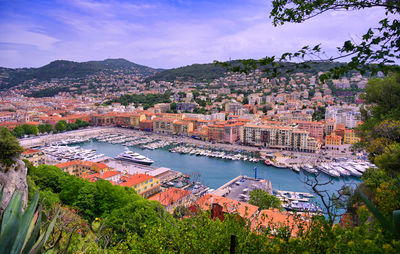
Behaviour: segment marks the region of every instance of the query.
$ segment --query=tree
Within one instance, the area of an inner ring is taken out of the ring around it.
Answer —
[[[24,136],[25,132],[25,130],[21,127],[23,126],[16,126],[13,131],[12,133],[14,133],[12,134],[18,138],[20,138]]]
[[[39,131],[37,127],[35,125],[23,124],[22,127],[23,128],[26,135],[37,135]]]
[[[393,119],[400,119],[400,72],[383,79],[381,78],[376,78],[369,80],[366,86],[366,92],[363,98],[366,100],[366,104],[374,105],[369,112],[369,116],[378,119],[376,120]]]
[[[53,129],[52,125],[50,124],[39,124],[38,127],[39,132],[42,133],[50,133]]]
[[[19,154],[23,152],[23,148],[20,146],[19,142],[10,132],[7,128],[2,127],[1,129],[0,127],[0,162],[7,166],[8,167],[12,165],[14,163],[15,159],[19,157]]]
[[[170,110],[175,113],[177,112],[177,106],[176,102],[172,102],[170,105]]]
[[[325,116],[326,108],[321,106],[319,106],[315,111],[312,116],[312,119],[318,121],[319,121],[325,118]]]
[[[51,133],[49,132],[53,131],[53,126],[50,124],[45,124],[45,132],[47,133]]]
[[[55,130],[58,132],[64,132],[62,131],[66,130],[66,122],[62,120],[63,121],[58,121],[55,126]]]
[[[247,59],[249,60],[239,60],[238,64],[230,62],[226,63],[215,62],[218,64],[229,67],[234,71],[241,72],[247,72],[262,67],[266,73],[272,73],[272,76],[277,76],[281,74],[288,73],[300,68],[307,69],[318,63],[313,60],[331,62],[342,59],[350,59],[349,63],[343,63],[331,68],[330,71],[320,76],[321,81],[331,77],[337,78],[351,70],[359,70],[362,74],[369,70],[373,75],[382,70],[386,75],[391,71],[399,70],[399,66],[393,65],[387,65],[393,63],[400,58],[400,23],[396,17],[400,11],[400,1],[392,0],[312,0],[308,1],[290,0],[274,0],[272,3],[273,7],[270,13],[274,26],[282,25],[286,23],[301,23],[329,11],[353,11],[371,8],[380,8],[385,10],[385,17],[377,23],[376,28],[370,28],[361,38],[360,42],[348,40],[338,47],[338,51],[336,56],[326,57],[322,49],[320,44],[313,46],[308,45],[293,53],[287,52],[278,57],[266,57],[259,60]]]
[[[253,205],[257,206],[261,209],[277,208],[281,208],[281,202],[278,198],[274,196],[269,194],[267,191],[261,189],[257,189],[250,192],[250,196],[249,203]]]

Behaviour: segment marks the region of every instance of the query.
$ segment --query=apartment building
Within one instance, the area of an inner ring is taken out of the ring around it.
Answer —
[[[182,206],[184,207],[188,207],[193,201],[194,198],[191,191],[173,187],[156,194],[148,199],[150,200],[157,201],[161,203],[168,212],[173,213],[176,207]]]
[[[322,142],[323,141],[324,127],[323,123],[322,122],[312,121],[301,121],[295,120],[291,122],[298,125],[298,129],[303,130],[308,132],[310,137],[316,138]]]
[[[99,163],[88,161],[74,160],[72,161],[66,162],[64,163],[60,163],[55,165],[63,171],[75,176],[82,177],[93,174],[93,173],[104,172],[108,171],[109,169],[107,165],[103,163]]]
[[[153,131],[157,133],[160,133],[171,134],[174,132],[173,125],[174,120],[173,119],[165,118],[154,118],[153,121]]]
[[[337,136],[337,135],[333,133],[334,134],[328,135],[325,137],[325,145],[328,146],[340,146],[342,143],[342,138],[341,136]]]
[[[240,103],[236,102],[229,102],[225,104],[225,109],[226,113],[231,114],[238,115],[240,111],[243,107],[244,106]]]
[[[116,119],[116,114],[113,112],[108,112],[110,113],[100,114],[92,114],[91,117],[91,121],[92,125],[97,126],[111,126],[116,124],[115,117]]]
[[[41,151],[36,149],[26,149],[25,151],[21,153],[21,158],[24,159],[28,160],[32,165],[36,167],[43,164],[46,164],[46,158],[45,154]]]
[[[134,188],[138,195],[143,196],[141,197],[147,198],[161,191],[161,184],[159,179],[149,175],[143,174],[137,174],[135,175],[131,175],[122,177],[122,182],[118,185]]]
[[[303,130],[298,129],[297,126],[282,126],[262,125],[246,124],[241,128],[240,133],[240,142],[246,145],[251,145],[263,147],[291,150],[309,152],[313,152],[317,151],[320,147],[320,142],[314,138],[310,137],[308,132]]]
[[[338,124],[345,124],[346,128],[351,128],[349,129],[356,127],[358,122],[361,120],[361,114],[359,108],[356,106],[342,105],[344,106],[330,106],[326,108],[325,119],[334,119],[337,125]]]
[[[325,135],[330,135],[335,129],[336,131],[336,120],[331,118],[330,118],[325,121],[324,131]]]
[[[276,120],[281,121],[294,121],[292,120],[299,121],[312,121],[312,115],[310,114],[299,112],[288,112],[290,113],[285,113],[277,114],[275,117]]]
[[[347,144],[354,144],[360,142],[361,138],[356,135],[355,131],[351,129],[352,130],[345,130],[344,137],[344,143]]]
[[[146,118],[145,114],[125,113],[118,113],[115,118],[115,121],[116,125],[127,128],[140,128],[140,122],[146,119]]]
[[[173,134],[188,136],[190,132],[192,132],[194,128],[193,129],[194,124],[192,122],[175,120],[173,123]]]

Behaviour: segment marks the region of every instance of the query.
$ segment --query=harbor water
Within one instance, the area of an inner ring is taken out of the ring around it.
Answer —
[[[217,189],[230,180],[240,175],[246,175],[254,178],[255,172],[254,168],[257,167],[257,177],[270,180],[274,189],[299,192],[313,192],[304,182],[306,176],[313,177],[305,172],[297,173],[290,169],[285,169],[268,166],[260,162],[256,163],[239,160],[236,161],[185,154],[173,153],[163,149],[153,150],[142,149],[136,146],[128,148],[155,161],[151,166],[158,167],[165,167],[187,174],[191,176],[192,181],[200,181],[204,184],[213,189]],[[115,157],[126,149],[124,145],[106,143],[102,142],[92,141],[79,144],[82,148],[91,149],[96,149],[97,153],[102,153],[107,156],[111,157]],[[323,186],[324,190],[334,191],[339,189],[345,184],[356,185],[362,181],[359,178],[349,177],[344,178],[333,179],[332,184]],[[327,181],[331,178],[323,173],[318,177],[321,183]]]

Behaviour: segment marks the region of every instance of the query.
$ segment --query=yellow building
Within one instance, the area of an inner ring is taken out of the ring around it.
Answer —
[[[116,123],[122,127],[135,128],[140,128],[140,121],[142,121],[146,119],[146,115],[144,114],[125,113],[121,113],[117,116]]]
[[[340,136],[338,136],[334,134],[330,135],[327,135],[325,138],[325,145],[328,146],[340,146],[342,143],[342,137]]]
[[[159,179],[149,175],[143,174],[137,174],[131,176],[123,177],[122,181],[123,182],[118,185],[123,186],[130,187],[134,188],[137,193],[138,194],[146,198],[151,196],[159,192],[160,192],[161,188],[160,180]]]
[[[174,132],[173,123],[174,120],[173,119],[161,118],[154,118],[153,121],[153,131],[157,133],[162,133],[171,134]]]
[[[354,130],[345,130],[344,137],[344,143],[349,144],[354,144],[360,142],[361,139],[360,138],[356,136],[356,134]]]
[[[89,174],[94,173],[100,172],[100,171],[104,172],[109,170],[108,166],[103,163],[98,163],[94,162],[77,160],[66,162],[55,165],[63,171],[75,176],[82,177]]]
[[[173,123],[173,133],[175,134],[188,136],[190,131],[191,133],[193,130],[193,123],[189,122],[175,120]]]
[[[46,158],[45,154],[41,151],[36,149],[26,149],[21,155],[22,158],[27,160],[32,163],[32,165],[36,167],[43,164],[46,164]]]

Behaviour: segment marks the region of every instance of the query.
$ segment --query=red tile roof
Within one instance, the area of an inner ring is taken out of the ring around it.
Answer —
[[[136,175],[125,177],[125,181],[127,182],[123,182],[119,185],[121,186],[125,186],[132,187],[137,184],[153,178],[154,177],[149,175],[143,174],[136,174]]]
[[[40,150],[34,149],[27,149],[23,152],[21,153],[26,155],[27,154],[32,154],[40,152]]]
[[[149,200],[152,200],[160,202],[163,206],[166,206],[171,205],[175,203],[184,197],[185,197],[191,194],[191,191],[180,189],[173,187],[169,189],[168,189],[149,198]]]

